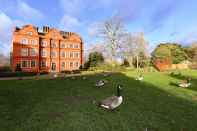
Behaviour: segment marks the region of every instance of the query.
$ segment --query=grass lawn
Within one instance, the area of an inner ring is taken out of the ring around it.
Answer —
[[[135,81],[136,73],[135,71],[130,71],[114,74],[105,78],[100,74],[95,74],[87,75],[87,80],[82,80],[82,77],[77,77],[75,81],[67,77],[64,81],[59,78],[55,80],[18,80],[0,81],[0,131],[145,131],[145,128],[152,129],[151,131],[157,131],[153,129],[158,129],[160,131],[181,131],[182,128],[186,128],[186,131],[193,131],[197,130],[197,71],[187,70],[182,72],[182,76],[170,76],[169,73],[159,73],[157,72],[144,74],[145,80],[141,82]],[[122,105],[116,111],[108,111],[101,109],[96,106],[96,102],[116,93],[116,84],[123,84],[123,94],[124,100]],[[189,88],[179,88],[169,84],[172,82],[179,82],[184,76],[188,76],[192,77],[192,86]],[[103,89],[97,89],[94,85],[96,81],[104,78],[110,82]]]

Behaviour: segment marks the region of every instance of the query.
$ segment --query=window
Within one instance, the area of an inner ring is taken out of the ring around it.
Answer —
[[[22,48],[21,51],[21,56],[28,56],[28,48]]]
[[[53,58],[57,57],[57,55],[56,51],[51,51],[51,57]]]
[[[28,35],[33,35],[33,33],[31,32],[27,32]]]
[[[70,44],[70,48],[73,48],[73,44]]]
[[[29,67],[29,61],[25,60],[22,60],[22,64],[21,64],[23,68]]]
[[[41,49],[41,56],[43,57],[47,57],[47,51],[43,49]]]
[[[70,58],[73,58],[73,52],[70,52]]]
[[[73,66],[73,62],[70,62],[70,68],[74,67]]]
[[[36,62],[37,61],[33,60],[31,62],[31,67],[36,67]]]
[[[79,48],[79,44],[75,44],[74,47],[75,48]]]
[[[22,39],[21,40],[21,44],[28,44],[28,39],[24,38]]]
[[[65,51],[61,51],[61,57],[64,58],[65,58]]]
[[[37,40],[31,40],[31,44],[33,45],[37,45]]]
[[[56,42],[53,40],[51,42],[51,46],[52,48],[56,48],[57,46]]]
[[[81,54],[79,52],[75,52],[75,58],[79,58],[79,54]]]
[[[36,50],[35,48],[32,48],[30,52],[31,57],[32,56],[36,56],[37,55]]]
[[[47,62],[43,60],[42,62],[41,60],[41,67],[45,68],[46,66],[47,68]]]
[[[51,64],[51,69],[52,71],[56,71],[56,64],[57,63],[53,62]]]
[[[62,62],[61,65],[61,70],[64,70],[65,68],[65,62]]]
[[[41,42],[41,46],[46,47],[47,45],[47,41],[43,40]]]
[[[60,46],[61,48],[65,48],[65,43],[61,42]]]
[[[75,62],[75,67],[78,68],[79,66],[79,62]]]

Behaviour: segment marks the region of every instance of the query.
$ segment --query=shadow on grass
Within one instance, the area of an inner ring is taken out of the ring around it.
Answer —
[[[197,122],[197,105],[195,101],[191,101],[174,96],[149,83],[137,81],[120,73],[116,73],[104,78],[103,74],[86,75],[87,79],[82,81],[82,76],[76,76],[76,80],[71,80],[70,78],[66,78],[63,80],[60,78],[53,80],[42,80],[34,81],[36,80],[14,81],[0,81],[0,103],[1,101],[0,112],[1,117],[0,122],[0,130],[18,130],[22,131],[33,130],[39,131],[46,130],[68,130],[83,131],[81,130],[90,131],[111,131],[109,130],[118,131],[124,131],[129,130],[144,131],[145,128],[162,131],[170,130],[175,131],[180,131],[182,127],[188,129],[188,131],[197,129],[196,120]],[[92,101],[92,99],[97,102],[116,93],[116,88],[117,84],[123,84],[123,96],[124,100],[122,105],[118,109],[113,112],[109,112],[98,108]],[[101,79],[104,79],[110,81],[101,89],[99,89],[94,86],[96,81]]]

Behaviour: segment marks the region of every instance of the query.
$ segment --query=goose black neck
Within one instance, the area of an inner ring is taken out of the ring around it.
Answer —
[[[117,88],[117,96],[120,97],[121,95],[121,90],[118,86]]]

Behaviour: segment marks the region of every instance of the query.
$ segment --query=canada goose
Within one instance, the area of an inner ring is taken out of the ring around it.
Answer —
[[[85,80],[88,78],[84,76],[83,75],[82,79]]]
[[[141,81],[144,79],[141,73],[140,76],[136,78],[136,80]]]
[[[74,80],[77,78],[74,76],[72,76],[71,79]]]
[[[61,77],[62,80],[64,80],[66,76],[64,73]]]
[[[56,78],[59,76],[56,74],[54,74],[53,77]]]
[[[179,83],[179,85],[177,86],[181,87],[186,88],[190,86],[191,86],[190,79],[188,78],[189,79],[182,81],[184,82]]]
[[[35,79],[38,80],[39,80],[40,73],[37,73]]]
[[[102,80],[98,81],[97,81],[95,85],[97,87],[101,87],[105,85],[105,82]]]
[[[103,76],[106,77],[110,76],[110,72],[103,72]]]
[[[112,110],[116,108],[121,105],[122,101],[123,103],[123,98],[121,94],[122,87],[119,85],[117,87],[117,96],[115,96],[109,97],[104,100],[100,102],[99,103],[99,107],[101,107],[107,109]]]

